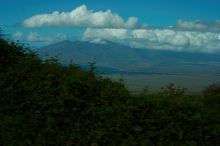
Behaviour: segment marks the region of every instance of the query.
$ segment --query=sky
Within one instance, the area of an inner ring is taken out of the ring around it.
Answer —
[[[13,0],[1,0],[0,11],[0,25],[7,37],[13,40],[18,40],[34,48],[50,44],[64,40],[77,40],[88,41],[94,43],[106,43],[106,41],[110,41],[127,45],[138,48],[193,52],[213,53],[220,52],[220,0],[132,0],[126,0],[122,1],[114,0],[109,1],[99,0]]]

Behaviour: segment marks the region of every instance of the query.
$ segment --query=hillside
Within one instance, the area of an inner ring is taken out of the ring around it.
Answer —
[[[77,64],[82,65],[86,65],[90,62],[96,62],[97,67],[111,68],[111,69],[125,72],[150,73],[169,73],[173,74],[177,73],[181,74],[198,73],[207,73],[220,74],[220,54],[190,53],[184,52],[164,51],[148,49],[143,49],[133,48],[108,41],[107,43],[103,44],[98,44],[86,42],[76,41],[64,41],[53,44],[37,49],[38,53],[42,56],[49,53],[49,56],[58,56],[62,63],[69,64],[71,61]]]

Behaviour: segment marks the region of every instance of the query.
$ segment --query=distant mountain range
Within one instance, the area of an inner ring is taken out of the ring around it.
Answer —
[[[139,74],[149,74],[153,73],[164,74],[174,74],[207,73],[220,74],[220,54],[193,53],[181,52],[165,51],[149,49],[145,49],[133,48],[123,45],[111,42],[107,42],[103,44],[97,44],[88,42],[80,41],[63,41],[43,47],[36,50],[40,55],[40,56],[44,58],[46,53],[50,56],[57,56],[60,61],[64,64],[74,63],[86,68],[88,66],[88,62],[96,62],[97,69],[101,72],[114,73],[122,72],[120,73]]]

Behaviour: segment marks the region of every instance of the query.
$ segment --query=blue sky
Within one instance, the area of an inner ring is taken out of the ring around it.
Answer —
[[[39,46],[51,43],[64,39],[82,39],[93,42],[98,42],[103,43],[103,40],[108,40],[112,41],[121,40],[117,42],[126,44],[126,40],[131,42],[130,46],[134,47],[160,49],[164,48],[168,50],[198,51],[210,53],[211,52],[220,51],[216,48],[220,45],[219,39],[220,25],[220,1],[218,0],[132,0],[120,1],[116,0],[105,1],[103,0],[61,0],[1,0],[0,11],[0,27],[2,27],[6,34],[13,39],[17,39],[34,46]],[[77,8],[81,8],[79,12],[75,12],[76,15],[82,16],[85,20],[81,20],[79,17],[73,19],[70,13]],[[203,48],[207,45],[214,45],[210,48]],[[57,11],[60,13],[52,15],[53,11]],[[35,16],[40,14],[40,17],[34,18],[31,16]],[[121,34],[114,37],[113,33]],[[62,12],[65,14],[66,22],[64,19]],[[205,41],[200,39],[205,39],[206,44],[201,44]],[[43,14],[49,14],[45,17]],[[104,20],[99,19],[101,16]],[[196,40],[192,38],[195,36]],[[112,10],[109,12],[106,10]]]
[[[59,11],[69,11],[83,4],[87,5],[91,9],[98,10],[102,10],[111,9],[112,11],[121,15],[124,17],[135,16],[140,18],[141,22],[145,22],[154,25],[170,25],[178,19],[190,20],[194,20],[198,19],[206,21],[212,21],[220,18],[220,10],[219,8],[220,4],[220,0],[157,0],[128,0],[124,1],[112,0],[108,1],[100,0],[48,0],[41,1],[35,0],[1,0],[0,10],[1,12],[0,17],[2,18],[0,21],[1,25],[5,24],[9,25],[19,23],[26,18],[39,13],[48,13],[56,10]]]

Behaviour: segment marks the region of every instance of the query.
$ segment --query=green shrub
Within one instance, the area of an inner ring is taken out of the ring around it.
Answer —
[[[172,84],[162,89],[161,92],[155,93],[144,92],[139,96],[132,96],[122,82],[115,82],[110,79],[101,77],[95,73],[93,63],[89,71],[85,71],[74,65],[66,66],[60,65],[57,59],[40,60],[37,55],[14,43],[10,43],[4,39],[0,39],[0,113],[0,145],[10,146],[17,145],[47,145],[101,146],[172,146],[216,146],[220,145],[220,118],[219,95],[219,85],[210,86],[204,91],[204,95],[186,95],[185,90]]]

